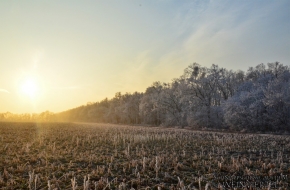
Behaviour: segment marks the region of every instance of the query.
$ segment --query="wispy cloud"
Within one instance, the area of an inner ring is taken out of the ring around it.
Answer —
[[[9,93],[11,93],[7,90],[5,89],[1,89],[0,87],[0,92]]]
[[[168,51],[160,58],[158,64],[163,67],[167,65],[173,70],[178,70],[178,68],[187,66],[194,61],[204,65],[209,66],[213,63],[231,69],[246,69],[250,66],[264,62],[279,61],[289,65],[289,54],[285,51],[289,50],[290,39],[286,31],[290,31],[289,14],[285,7],[290,7],[289,1],[281,1],[277,2],[265,1],[196,1],[181,8],[174,21],[175,32],[178,39],[173,47],[179,47]]]

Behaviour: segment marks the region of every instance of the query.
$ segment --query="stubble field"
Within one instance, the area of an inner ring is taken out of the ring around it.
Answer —
[[[86,190],[93,189],[197,189],[251,189],[289,189],[290,159],[290,136],[242,134],[221,133],[213,132],[202,132],[178,129],[171,129],[148,127],[125,126],[106,124],[45,123],[0,123],[0,189],[82,189]]]

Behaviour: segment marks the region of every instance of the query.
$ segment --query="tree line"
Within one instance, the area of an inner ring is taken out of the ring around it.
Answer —
[[[4,113],[0,113],[0,121],[6,121],[11,122],[9,121],[24,122],[45,122],[54,121],[58,121],[57,115],[54,113],[49,111],[45,111],[41,113],[30,113],[16,114],[9,112]]]
[[[236,71],[228,70],[219,66],[214,64],[210,67],[204,67],[196,63],[191,64],[185,69],[183,75],[169,83],[154,82],[144,93],[135,92],[123,94],[119,92],[111,99],[106,98],[99,102],[91,103],[59,113],[43,112],[41,120],[56,121],[104,122],[105,123],[138,124],[156,126],[172,126],[189,127],[197,129],[220,129],[240,131],[290,131],[290,71],[289,67],[277,62],[265,64],[261,63],[255,67],[251,67],[245,72],[240,70]]]
[[[255,67],[251,67],[245,72],[240,70],[236,71],[228,70],[213,64],[210,68],[204,67],[196,63],[189,65],[184,71],[183,75],[169,83],[154,82],[143,94],[138,92],[121,94],[120,92],[116,93],[114,98],[104,100],[79,107],[57,114],[58,117],[65,121],[84,121],[114,123],[131,124],[138,124],[160,126],[178,126],[183,127],[187,126],[198,129],[204,128],[219,129],[224,129],[252,131],[285,131],[290,129],[290,72],[289,67],[277,62],[266,64],[261,63]]]

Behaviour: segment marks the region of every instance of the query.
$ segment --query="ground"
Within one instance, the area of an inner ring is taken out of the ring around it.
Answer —
[[[247,186],[251,186],[257,189],[268,189],[270,183],[271,189],[288,189],[290,169],[290,136],[228,133],[195,131],[178,129],[102,124],[58,123],[8,123],[0,123],[0,189],[132,189],[223,189],[242,189]]]

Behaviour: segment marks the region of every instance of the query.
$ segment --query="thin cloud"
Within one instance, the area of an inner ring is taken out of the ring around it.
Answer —
[[[5,89],[1,89],[0,87],[0,92],[9,93],[11,93],[7,90]]]
[[[196,62],[208,66],[214,63],[230,69],[247,69],[249,66],[263,62],[279,61],[284,63],[289,57],[286,52],[289,48],[287,41],[290,41],[284,36],[290,36],[285,31],[289,30],[289,25],[285,19],[287,14],[284,7],[290,6],[285,0],[279,3],[269,2],[262,3],[252,2],[241,2],[225,1],[221,2],[213,1],[205,1],[189,5],[183,8],[175,19],[174,23],[180,35],[174,47],[181,47],[168,51],[160,58],[159,65],[163,67],[171,62],[171,66],[176,70],[181,67],[186,67],[189,63]]]

